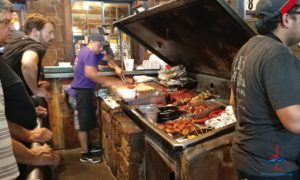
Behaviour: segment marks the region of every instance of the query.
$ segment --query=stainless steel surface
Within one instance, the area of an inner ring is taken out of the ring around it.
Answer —
[[[150,122],[154,122],[156,123],[157,121],[158,113],[161,111],[155,107],[155,106],[151,104],[149,105],[140,105],[138,106],[138,110],[141,111]]]
[[[130,111],[135,115],[135,116],[139,118],[140,122],[142,122],[145,126],[149,128],[158,135],[165,141],[170,145],[171,145],[173,149],[183,149],[186,147],[183,144],[179,143],[173,139],[169,137],[166,133],[164,133],[161,131],[156,127],[146,118],[135,110],[134,109]]]
[[[71,66],[66,66],[68,67],[64,66],[43,66],[43,73],[72,73],[73,71],[73,67]]]
[[[48,79],[59,78],[69,78],[73,77],[73,67],[71,66],[67,67],[57,66],[44,66],[43,68],[43,72],[44,78]]]
[[[196,79],[198,82],[197,90],[198,89],[202,89],[209,90],[212,94],[217,95],[221,98],[224,99],[229,100],[230,90],[231,83],[230,80],[225,79],[216,77],[209,76],[202,74],[198,74],[197,76],[196,74]]]
[[[32,166],[28,167],[28,171],[27,180],[42,180],[43,178],[43,167],[39,167]],[[42,120],[39,118],[37,118],[37,124],[36,128],[41,128],[42,126]],[[31,147],[41,146],[41,144],[37,142],[35,142],[31,144]]]
[[[238,49],[251,37],[256,34],[233,9],[223,0],[174,0],[140,13],[116,22],[114,25],[138,41],[144,46],[166,62],[171,65],[176,65],[183,64],[191,74],[206,74],[230,79],[231,64]]]
[[[174,150],[179,151],[181,151],[187,148],[195,145],[218,137],[224,134],[230,133],[234,130],[235,124],[233,124],[226,126],[222,128],[216,129],[207,133],[203,135],[201,135],[193,139],[184,141],[185,142],[179,142],[172,137],[167,134],[156,127],[154,123],[152,123],[146,118],[134,109],[128,109],[127,106],[122,105],[123,109],[128,112],[130,112],[137,117],[132,119],[138,123],[142,123],[142,124],[146,129],[147,127],[147,132],[151,132],[159,136],[161,140],[165,143],[165,145],[170,147]]]
[[[61,78],[71,78],[73,77],[73,73],[44,73],[44,78],[48,79]],[[124,71],[124,74],[127,75],[156,75],[158,74],[158,70],[144,70],[142,71]],[[108,76],[115,75],[117,74],[114,72],[101,72],[100,75],[104,76]]]
[[[158,74],[158,70],[140,70],[136,71],[124,71],[124,75],[156,75]],[[100,75],[107,76],[112,75],[116,75],[116,73],[114,72],[100,72]]]
[[[52,73],[50,74],[44,74],[44,78],[47,79],[63,78],[73,78],[73,73]]]

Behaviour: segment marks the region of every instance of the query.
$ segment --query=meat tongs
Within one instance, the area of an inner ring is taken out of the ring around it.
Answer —
[[[127,81],[124,75],[121,75],[120,77],[124,85],[127,85]]]

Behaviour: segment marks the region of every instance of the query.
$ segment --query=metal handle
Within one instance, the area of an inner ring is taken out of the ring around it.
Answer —
[[[42,180],[43,178],[43,169],[44,169],[43,167],[33,166],[29,166],[28,169],[28,174],[26,180]],[[38,118],[37,119],[37,124],[36,128],[41,128],[42,126],[42,119]],[[33,142],[31,145],[31,147],[42,146],[41,144],[37,142]]]

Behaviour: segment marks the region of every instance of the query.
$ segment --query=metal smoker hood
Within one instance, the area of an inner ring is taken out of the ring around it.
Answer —
[[[130,16],[113,24],[127,34],[135,39],[163,60],[171,65],[183,64],[191,74],[197,74],[201,73],[229,79],[232,61],[239,48],[251,37],[256,34],[231,8],[224,0],[174,0],[165,4],[158,6],[152,8],[139,14]]]

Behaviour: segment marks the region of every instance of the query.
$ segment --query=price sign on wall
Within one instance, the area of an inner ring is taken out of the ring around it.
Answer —
[[[245,0],[245,9],[248,10],[252,11],[255,10],[256,5],[258,1],[259,0]]]
[[[244,9],[245,9],[244,18],[247,18],[245,19],[253,17],[255,11],[256,5],[258,1],[259,0],[245,0]]]

